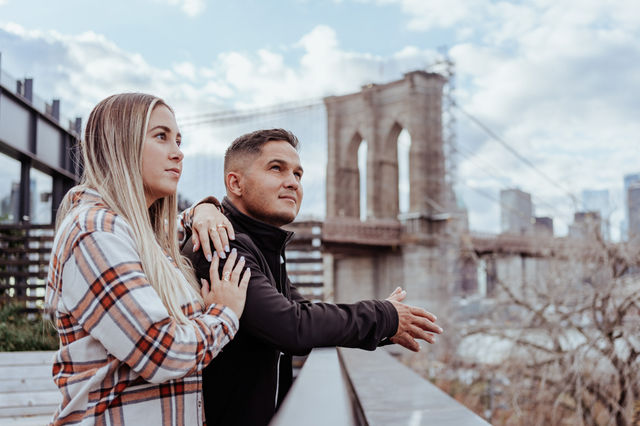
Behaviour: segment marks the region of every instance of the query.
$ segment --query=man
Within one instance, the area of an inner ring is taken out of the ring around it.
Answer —
[[[203,376],[203,392],[207,424],[267,425],[292,383],[291,356],[307,354],[313,347],[342,346],[373,350],[382,343],[394,342],[416,351],[420,348],[415,338],[434,343],[434,333],[442,333],[441,328],[435,324],[435,316],[421,309],[403,304],[404,292],[397,290],[385,301],[372,300],[349,304],[311,303],[303,298],[287,278],[285,247],[294,234],[280,228],[294,220],[299,210],[303,194],[301,180],[303,171],[297,151],[298,139],[291,133],[282,129],[257,131],[240,137],[233,142],[226,152],[224,168],[227,195],[222,204],[225,214],[235,229],[236,239],[231,244],[245,260],[251,271],[245,306],[237,336],[205,370]],[[190,242],[183,251],[192,261],[199,278],[208,278],[209,264],[202,251],[193,252]]]

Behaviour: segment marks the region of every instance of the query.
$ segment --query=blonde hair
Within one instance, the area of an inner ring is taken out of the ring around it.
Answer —
[[[181,301],[202,300],[193,268],[180,253],[177,238],[177,194],[158,199],[147,209],[142,174],[142,149],[151,113],[156,107],[163,106],[173,110],[162,100],[152,95],[137,93],[124,93],[110,96],[99,103],[90,114],[81,146],[83,166],[82,186],[94,189],[101,195],[105,203],[131,225],[143,268],[151,285],[155,289],[171,316],[184,325],[189,321],[181,306]],[[66,203],[59,208],[57,224],[70,212],[70,205]],[[174,260],[179,269],[174,267],[168,258],[167,254]],[[183,285],[185,277],[189,285]]]

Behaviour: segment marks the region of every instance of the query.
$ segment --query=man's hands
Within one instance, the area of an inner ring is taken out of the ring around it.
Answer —
[[[201,246],[204,255],[209,262],[213,261],[210,240],[221,259],[227,258],[225,252],[229,252],[229,239],[234,240],[235,236],[233,228],[228,219],[218,209],[214,204],[208,203],[203,203],[196,206],[193,211],[192,232],[193,251],[196,252]]]
[[[236,264],[237,250],[233,249],[228,259],[223,267],[222,278],[218,275],[219,263],[219,257],[215,252],[211,263],[209,272],[211,285],[205,280],[201,278],[201,291],[206,307],[214,303],[219,303],[227,306],[233,310],[239,319],[243,312],[248,284],[251,274],[249,268],[240,276],[245,263],[245,259],[242,255]]]
[[[439,334],[443,332],[442,328],[435,324],[436,316],[422,309],[401,303],[406,298],[406,292],[399,287],[385,300],[391,301],[397,311],[399,320],[398,329],[395,335],[390,338],[391,341],[415,352],[420,351],[420,346],[415,339],[420,339],[431,343],[435,343],[435,338],[434,333]]]

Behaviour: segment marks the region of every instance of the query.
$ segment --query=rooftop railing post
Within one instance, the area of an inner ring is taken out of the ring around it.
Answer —
[[[53,99],[52,104],[52,109],[51,114],[53,118],[57,121],[61,120],[60,119],[60,100],[58,99]]]
[[[25,78],[24,82],[23,91],[24,91],[23,96],[31,103],[33,103],[33,78]]]

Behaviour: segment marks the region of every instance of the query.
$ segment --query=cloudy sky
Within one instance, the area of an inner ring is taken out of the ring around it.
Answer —
[[[429,67],[446,53],[455,63],[456,81],[458,165],[455,185],[461,202],[469,208],[471,227],[479,231],[499,230],[499,188],[516,187],[532,194],[537,215],[553,215],[558,233],[565,232],[575,210],[581,208],[581,192],[586,189],[610,190],[613,234],[616,238],[623,215],[622,175],[640,170],[640,4],[635,0],[543,0],[521,1],[459,0],[284,0],[272,1],[138,0],[99,2],[80,1],[0,0],[0,46],[2,70],[17,78],[34,77],[36,94],[46,99],[61,98],[63,115],[86,117],[92,106],[106,95],[122,91],[145,91],[160,95],[175,107],[179,119],[210,111],[257,107],[356,91],[366,82],[387,82],[402,77],[403,72]],[[326,160],[322,111],[311,110],[280,119],[304,136],[302,158],[307,164],[307,196],[302,209],[308,215],[323,216],[324,164]],[[219,157],[232,132],[271,123],[271,118],[223,130],[203,127],[185,128],[185,168],[205,170],[220,183]],[[185,173],[183,189],[190,197],[199,196],[193,189],[203,176]],[[211,186],[213,194],[221,194],[219,183]],[[521,161],[505,145],[527,160]]]

